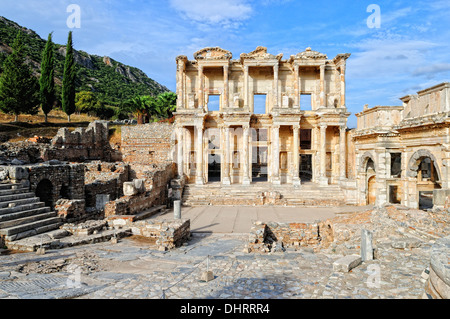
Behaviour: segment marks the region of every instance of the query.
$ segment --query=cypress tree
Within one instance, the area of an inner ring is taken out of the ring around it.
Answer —
[[[23,43],[23,34],[19,31],[15,40],[12,46],[13,51],[6,59],[3,66],[3,72],[0,78],[0,110],[5,113],[15,115],[15,120],[17,123],[19,114],[25,113],[34,115],[37,114],[39,106],[39,86],[37,78],[33,76],[32,72],[24,59],[26,59],[25,49]]]
[[[75,102],[75,81],[76,73],[74,57],[73,51],[72,36],[72,31],[69,32],[67,47],[66,45],[66,53],[64,69],[62,89],[62,108],[64,112],[68,115],[68,120],[70,123],[70,116],[74,113],[76,109]]]
[[[42,55],[41,70],[41,75],[39,83],[40,85],[40,99],[42,110],[45,115],[45,123],[49,122],[48,121],[48,114],[52,109],[56,98],[55,94],[54,71],[54,45],[52,41],[52,34],[50,33],[44,50]]]

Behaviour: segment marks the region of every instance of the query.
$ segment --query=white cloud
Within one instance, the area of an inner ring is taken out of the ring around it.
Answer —
[[[418,68],[413,71],[413,75],[416,76],[422,76],[424,75],[429,79],[433,78],[438,74],[450,71],[450,63],[438,63],[434,64],[421,67]]]
[[[355,52],[349,62],[349,73],[354,78],[381,78],[394,76],[395,77],[411,73],[419,65],[425,64],[427,55],[430,49],[434,48],[438,45],[428,41],[418,40],[412,40],[390,39],[386,40],[376,39],[371,39],[359,43],[355,45],[359,52]]]
[[[176,10],[185,16],[185,18],[193,20],[197,22],[209,24],[217,24],[227,26],[231,26],[236,25],[236,22],[240,22],[249,18],[252,12],[252,8],[249,3],[243,0],[197,0],[193,1],[177,0],[170,0],[170,5]]]

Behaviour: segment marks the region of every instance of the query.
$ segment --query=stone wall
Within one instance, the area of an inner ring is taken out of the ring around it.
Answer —
[[[55,210],[58,214],[58,217],[62,218],[65,222],[70,223],[83,221],[88,219],[91,217],[86,214],[85,200],[75,200],[61,199],[56,202]]]
[[[130,215],[138,213],[157,205],[166,204],[168,192],[168,185],[175,175],[175,168],[174,164],[169,164],[165,165],[157,166],[130,165],[130,179],[141,179],[145,180],[145,193],[138,194],[133,196],[124,196],[114,201],[109,202],[105,206],[105,216],[124,215]]]
[[[87,207],[97,207],[97,195],[104,195],[109,196],[109,200],[114,200],[123,196],[123,184],[129,180],[129,168],[128,164],[122,163],[109,163],[94,161],[86,164],[86,175],[85,173],[86,183],[85,189],[86,203]]]
[[[316,223],[280,223],[274,222],[264,223],[260,221],[256,221],[251,229],[248,246],[249,252],[273,252],[279,250],[283,250],[289,246],[298,247],[328,247],[333,240],[332,230],[330,225],[326,222]]]
[[[84,199],[85,193],[84,176],[85,166],[82,164],[65,164],[59,163],[52,165],[51,162],[37,165],[24,166],[28,173],[28,178],[30,185],[30,191],[31,191],[36,193],[41,184],[40,183],[47,179],[51,184],[51,196],[52,208],[58,200],[63,198],[68,199]]]
[[[97,160],[110,161],[111,155],[111,147],[109,143],[109,123],[105,121],[96,121],[89,124],[88,128],[78,128],[71,132],[68,128],[61,128],[51,142],[51,148],[49,148],[46,154],[46,160],[51,159],[55,159],[69,161],[74,161]]]
[[[31,164],[35,163],[42,162],[47,150],[51,146],[48,144],[39,143],[21,142],[17,142],[13,143],[0,143],[0,165],[10,163],[14,160],[18,160],[26,164]]]
[[[124,227],[132,229],[133,235],[145,237],[146,238],[153,239],[154,244],[163,250],[177,248],[190,239],[190,219],[174,220],[146,220],[134,222],[129,219],[113,218],[108,220],[109,227],[121,228]]]
[[[150,164],[164,164],[172,161],[172,152],[174,144],[174,125],[167,123],[153,123],[149,124],[132,126],[124,126],[121,133],[122,139],[121,148],[123,161],[129,163],[149,165]]]

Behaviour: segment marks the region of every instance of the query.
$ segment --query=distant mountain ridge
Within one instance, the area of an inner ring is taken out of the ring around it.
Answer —
[[[74,57],[77,64],[77,91],[92,91],[107,104],[112,105],[118,105],[122,102],[138,95],[156,95],[166,92],[170,92],[170,90],[147,76],[144,72],[137,68],[125,65],[106,56],[102,57],[95,55],[91,55],[83,51],[75,50]],[[3,62],[12,51],[11,46],[19,30],[24,34],[24,41],[27,48],[27,62],[31,67],[35,76],[39,76],[41,57],[42,52],[45,46],[46,40],[42,39],[35,31],[23,27],[12,21],[0,16],[0,74]],[[64,60],[66,49],[64,45],[55,44],[55,80],[59,90],[62,83]]]

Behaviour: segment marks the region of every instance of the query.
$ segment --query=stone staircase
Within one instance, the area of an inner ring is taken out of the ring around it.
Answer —
[[[229,206],[238,205],[242,206],[265,205],[296,206],[335,206],[346,205],[345,194],[339,185],[329,185],[325,187],[320,187],[316,184],[312,183],[308,183],[302,184],[300,188],[295,188],[291,185],[273,185],[269,183],[255,183],[251,185],[241,185],[237,184],[229,186],[223,186],[219,183],[211,183],[206,185],[197,185],[189,184],[185,186],[182,198],[183,205],[188,206],[201,206],[208,205]]]
[[[24,187],[20,184],[0,183],[0,241],[8,246],[8,242],[12,242],[24,238],[50,231],[58,228],[63,222],[57,217],[57,213],[53,211],[37,198],[34,193],[29,191],[28,187]]]

